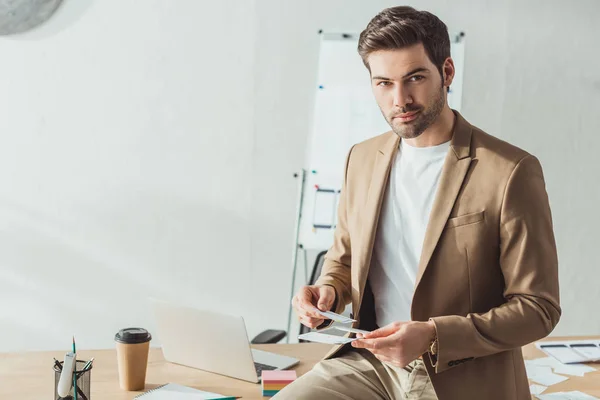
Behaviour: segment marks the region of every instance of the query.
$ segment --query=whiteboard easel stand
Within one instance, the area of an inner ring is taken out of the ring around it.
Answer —
[[[292,272],[291,289],[289,298],[286,343],[289,343],[291,330],[292,304],[292,300],[294,295],[297,267],[298,249],[302,249],[304,257],[304,264],[305,282],[308,282],[307,259],[306,249],[302,245],[298,243],[299,239],[300,223],[302,215],[302,211],[304,194],[304,190],[306,178],[306,170],[302,169],[300,174],[294,174],[295,179],[300,176],[300,186],[299,195],[297,200],[297,204],[295,224],[294,242],[293,249]]]

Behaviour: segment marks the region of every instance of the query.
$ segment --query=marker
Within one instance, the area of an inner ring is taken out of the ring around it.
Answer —
[[[75,361],[76,357],[74,353],[70,352],[66,354],[65,353],[65,357],[59,381],[58,383],[57,392],[60,397],[65,397],[69,395],[74,379]]]

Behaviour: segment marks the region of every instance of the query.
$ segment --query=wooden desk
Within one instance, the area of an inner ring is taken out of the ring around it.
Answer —
[[[52,398],[54,383],[53,365],[52,356],[61,359],[65,352],[37,352],[0,354],[0,399],[40,400]],[[231,395],[240,396],[246,399],[262,399],[260,384],[255,384],[169,363],[164,360],[161,350],[152,348],[150,352],[148,369],[146,391],[168,382],[174,382],[208,391]],[[94,351],[82,351],[78,353],[80,359],[95,358],[92,374],[92,400],[127,400],[132,399],[141,392],[125,392],[119,389],[116,357],[115,350],[98,350]],[[328,350],[330,346],[320,344],[304,343],[298,344],[258,345],[253,347],[299,358],[301,363],[295,368],[300,376],[312,368]],[[571,377],[566,381],[549,387],[544,393],[563,391],[578,390],[600,398],[600,363],[589,364],[599,370],[588,373],[583,377]],[[522,349],[527,360],[546,356],[531,344]],[[596,337],[553,337],[546,340],[576,339],[599,339]]]
[[[0,399],[38,400],[43,399],[54,399],[52,395],[54,388],[53,356],[62,361],[65,351],[33,352],[0,354]],[[146,379],[146,391],[169,382],[177,383],[203,390],[228,395],[240,396],[246,399],[263,399],[261,385],[247,382],[166,362],[160,349],[151,348]],[[79,350],[78,359],[88,360],[95,356],[92,372],[91,391],[91,400],[129,400],[143,392],[126,392],[119,389],[116,354],[116,350],[101,350],[89,351]],[[313,365],[322,358],[331,346],[312,343],[294,344],[255,345],[256,349],[269,351],[298,358],[301,362],[295,368],[299,376],[311,369]]]

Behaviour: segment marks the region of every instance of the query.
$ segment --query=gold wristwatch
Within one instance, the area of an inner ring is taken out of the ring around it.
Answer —
[[[437,355],[438,349],[438,343],[437,334],[430,344],[429,348],[429,352],[433,355]]]
[[[437,355],[438,351],[438,344],[437,329],[436,327],[435,334],[435,335],[429,346],[429,353],[432,355]],[[431,321],[431,317],[429,320]]]

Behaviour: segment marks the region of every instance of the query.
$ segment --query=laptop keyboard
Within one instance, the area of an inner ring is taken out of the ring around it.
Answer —
[[[260,363],[254,362],[255,367],[257,375],[259,378],[262,374],[260,373],[264,370],[267,371],[272,370],[276,370],[277,368],[277,367],[269,365],[262,364]]]

